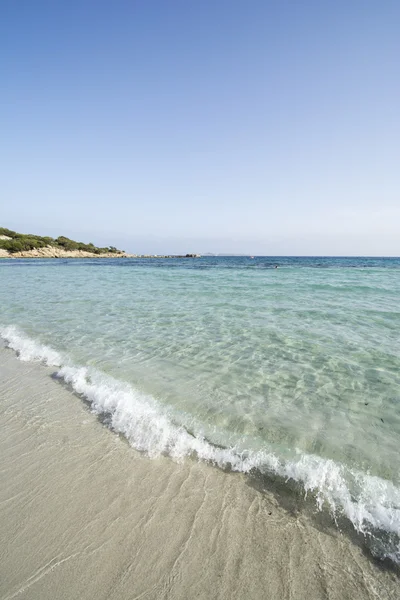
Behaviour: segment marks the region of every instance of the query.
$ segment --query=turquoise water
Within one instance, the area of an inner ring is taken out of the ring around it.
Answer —
[[[249,471],[254,468],[300,482],[305,490],[312,490],[319,504],[346,515],[360,532],[384,531],[390,538],[386,555],[398,560],[400,523],[400,473],[398,456],[400,437],[400,259],[222,257],[194,259],[1,260],[0,265],[0,333],[24,360],[41,360],[61,367],[60,375],[90,400],[95,411],[107,414],[111,427],[125,434],[133,446],[154,456],[162,452],[180,460],[189,454],[235,470]]]

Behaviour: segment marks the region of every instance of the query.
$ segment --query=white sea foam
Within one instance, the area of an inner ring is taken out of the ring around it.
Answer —
[[[61,366],[62,358],[58,352],[47,346],[33,340],[22,333],[14,326],[8,326],[10,327],[0,328],[0,336],[6,341],[8,346],[16,352],[21,361],[27,362],[32,361],[39,361],[50,366]]]
[[[130,385],[117,380],[93,368],[75,366],[56,351],[27,337],[15,327],[0,328],[0,334],[23,361],[40,361],[46,364],[59,367],[57,376],[73,387],[75,392],[83,396],[91,405],[93,412],[107,416],[110,428],[123,434],[134,448],[147,453],[152,458],[166,453],[176,460],[181,460],[190,455],[221,467],[247,473],[254,469],[266,474],[273,474],[302,484],[306,493],[311,492],[315,494],[319,509],[327,504],[334,515],[345,514],[358,532],[371,535],[373,531],[382,530],[395,536],[398,541],[387,550],[386,555],[396,562],[400,562],[400,489],[389,481],[354,470],[332,460],[299,452],[294,460],[284,461],[269,451],[244,451],[235,447],[223,448],[215,446],[203,438],[194,436],[180,426],[175,425],[168,416],[166,408],[157,403],[155,399],[136,390]]]

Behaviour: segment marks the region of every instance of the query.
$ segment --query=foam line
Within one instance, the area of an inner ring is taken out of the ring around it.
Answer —
[[[45,364],[59,367],[57,376],[72,386],[75,392],[90,402],[93,412],[107,415],[111,429],[123,434],[134,448],[147,454],[151,457],[167,454],[179,462],[189,455],[223,468],[229,467],[234,471],[248,473],[255,468],[264,474],[274,474],[301,483],[306,493],[311,492],[315,495],[319,510],[326,504],[334,515],[345,514],[358,532],[371,535],[373,531],[382,530],[396,537],[395,548],[392,543],[386,555],[400,564],[400,489],[390,481],[355,470],[329,459],[299,452],[294,460],[284,461],[270,451],[265,450],[247,452],[235,447],[225,448],[218,447],[201,437],[192,435],[182,427],[174,424],[168,416],[167,409],[159,404],[154,398],[135,389],[130,385],[115,379],[93,368],[73,365],[68,359],[56,351],[27,337],[14,326],[0,329],[0,334],[22,361],[39,361]]]

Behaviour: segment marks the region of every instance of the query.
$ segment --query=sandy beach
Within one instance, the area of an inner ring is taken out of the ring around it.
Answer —
[[[261,488],[244,475],[226,472],[188,459],[179,464],[166,457],[152,460],[134,451],[122,437],[109,430],[88,408],[83,401],[52,377],[54,369],[37,364],[20,362],[11,350],[0,348],[0,450],[2,458],[0,472],[0,596],[2,600],[21,599],[179,599],[195,598],[252,599],[346,599],[399,598],[398,573],[376,561],[346,535],[341,533],[325,518],[318,523],[297,506],[286,504],[278,493]]]

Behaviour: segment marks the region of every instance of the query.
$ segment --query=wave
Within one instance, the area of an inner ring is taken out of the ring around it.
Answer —
[[[15,327],[0,328],[0,335],[6,342],[8,347],[14,350],[21,361],[38,361],[50,366],[59,367],[56,376],[71,386],[74,391],[89,402],[93,412],[104,417],[106,422],[111,429],[124,435],[133,447],[153,458],[165,453],[179,462],[189,456],[234,471],[246,473],[256,470],[264,475],[272,475],[301,484],[306,494],[311,493],[315,496],[318,509],[327,506],[335,518],[344,515],[349,519],[357,532],[375,538],[377,533],[384,533],[384,548],[380,550],[380,556],[400,564],[400,489],[390,481],[358,471],[332,460],[299,452],[294,460],[284,461],[274,453],[266,450],[246,451],[236,447],[225,448],[214,445],[203,437],[193,435],[183,427],[175,424],[168,415],[168,411],[152,397],[144,394],[127,384],[91,367],[73,365],[68,357],[47,346],[32,340]]]

